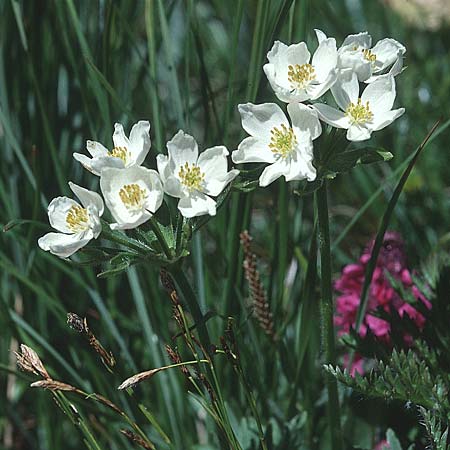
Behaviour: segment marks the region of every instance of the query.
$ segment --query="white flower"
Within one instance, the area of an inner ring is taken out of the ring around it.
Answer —
[[[306,44],[302,42],[288,46],[279,41],[275,41],[272,48],[267,55],[269,62],[263,68],[274,92],[281,101],[289,103],[317,99],[327,91],[335,81],[336,77],[337,52],[335,38],[326,38],[319,45],[312,58]]]
[[[287,181],[307,179],[312,182],[316,177],[316,168],[312,165],[313,155],[313,140],[321,135],[321,126],[316,111],[309,106],[298,103],[292,103],[287,106],[292,125],[289,122],[284,113],[279,106],[273,103],[267,103],[259,105],[248,103],[237,106],[241,115],[243,129],[251,136],[244,139],[239,145],[237,150],[232,153],[232,159],[234,163],[264,162],[269,164],[262,173],[258,183],[263,187],[268,185],[278,178],[283,175]]]
[[[104,205],[100,195],[70,182],[69,183],[70,188],[79,199],[82,205],[67,197],[58,197],[52,200],[48,207],[49,222],[53,228],[59,231],[59,233],[52,232],[45,235],[38,240],[38,244],[42,250],[48,251],[62,258],[67,258],[84,246],[92,239],[96,239],[99,235],[101,231],[100,217],[102,216],[104,209]]]
[[[178,208],[184,217],[190,218],[207,214],[216,215],[216,201],[209,196],[218,196],[230,182],[238,175],[239,171],[235,169],[228,171],[227,157],[230,152],[223,146],[218,146],[206,149],[199,155],[197,143],[193,137],[180,130],[167,144],[168,155],[157,155],[157,165],[164,186],[164,190],[168,195],[179,198]]]
[[[100,185],[107,207],[116,221],[116,223],[109,224],[111,229],[130,229],[135,228],[149,220],[162,204],[163,196],[163,190],[159,176],[156,171],[142,167],[135,166],[126,169],[108,168],[103,169],[100,181]]]
[[[401,73],[403,65],[403,56],[407,49],[399,42],[391,38],[386,38],[378,41],[372,49],[372,37],[366,32],[356,34],[347,36],[342,45],[338,50],[338,59],[337,66],[340,70],[349,68],[356,72],[359,80],[370,84],[380,76],[387,73],[390,75],[395,76]],[[320,30],[315,30],[317,38],[320,43],[327,39],[326,35]]]
[[[320,119],[337,128],[347,129],[347,139],[351,141],[362,141],[370,138],[372,132],[383,129],[404,113],[404,108],[392,110],[396,94],[394,77],[387,75],[383,76],[366,86],[361,96],[359,96],[359,83],[356,74],[350,70],[342,72],[332,90],[335,101],[342,111],[336,109],[328,105],[317,103],[312,106],[318,111]]]
[[[85,155],[78,153],[74,153],[73,157],[83,165],[88,170],[99,177],[103,169],[107,167],[121,168],[126,168],[134,166],[140,166],[143,162],[150,149],[151,143],[149,132],[151,124],[147,121],[140,121],[132,127],[129,139],[125,135],[124,130],[122,125],[118,123],[115,124],[113,138],[114,148],[110,151],[98,142],[87,140],[86,147],[92,158],[90,158]]]

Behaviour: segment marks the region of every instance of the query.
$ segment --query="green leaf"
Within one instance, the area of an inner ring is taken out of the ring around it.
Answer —
[[[250,192],[256,189],[259,185],[259,180],[240,180],[232,184],[232,189],[237,191],[246,192],[244,193]]]
[[[392,429],[388,429],[386,435],[387,440],[389,444],[390,449],[393,450],[402,450],[401,444],[400,443],[393,430]]]
[[[367,307],[368,299],[368,293],[373,274],[381,247],[383,243],[385,233],[390,222],[394,209],[401,194],[404,186],[420,154],[427,144],[439,125],[439,120],[431,129],[420,145],[417,148],[414,153],[414,156],[403,173],[399,180],[392,196],[387,206],[381,221],[373,247],[370,259],[366,267],[364,284],[361,292],[359,308],[358,309],[355,329],[358,331],[363,319]]]
[[[359,164],[369,164],[377,162],[389,161],[393,156],[391,153],[382,149],[372,148],[365,148],[361,149],[357,149],[335,154],[328,160],[324,169],[331,172],[340,173],[348,171]]]

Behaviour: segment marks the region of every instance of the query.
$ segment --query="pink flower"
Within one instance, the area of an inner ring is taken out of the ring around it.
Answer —
[[[386,450],[391,448],[387,440],[382,440],[375,446],[374,450]]]
[[[385,274],[386,270],[396,279],[403,284],[405,290],[410,291],[416,299],[421,301],[430,310],[431,304],[414,284],[410,271],[406,266],[406,258],[403,240],[398,232],[387,232],[377,261],[368,295],[368,305],[366,313],[358,332],[360,336],[364,337],[369,329],[380,341],[390,344],[390,323],[377,317],[372,313],[381,307],[388,313],[393,307],[402,318],[406,313],[420,330],[425,326],[425,317],[412,306],[403,300],[391,285]],[[370,259],[374,241],[372,240],[366,248],[358,262],[344,267],[341,277],[334,282],[334,289],[341,294],[336,299],[336,310],[334,322],[338,329],[338,335],[342,336],[349,333],[351,327],[355,327],[358,308],[365,275],[366,266]],[[363,374],[363,359],[355,357],[351,370],[352,375],[357,371]],[[409,345],[412,337],[404,335],[405,343]]]

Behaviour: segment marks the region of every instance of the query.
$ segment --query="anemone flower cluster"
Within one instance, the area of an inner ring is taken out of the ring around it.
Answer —
[[[268,62],[263,69],[275,94],[280,101],[287,104],[287,114],[275,103],[254,104],[250,103],[237,105],[243,128],[249,134],[232,153],[231,158],[235,164],[262,163],[266,165],[259,178],[259,185],[264,188],[283,175],[287,181],[303,180],[314,181],[318,175],[314,160],[313,142],[322,134],[321,121],[333,127],[347,130],[346,135],[349,141],[369,140],[373,131],[381,130],[403,114],[404,108],[392,109],[396,94],[394,77],[401,72],[405,50],[403,45],[390,38],[379,41],[372,48],[372,39],[367,32],[348,36],[338,50],[335,38],[328,38],[322,31],[316,30],[318,45],[312,56],[305,42],[289,45],[276,41],[267,55]],[[142,120],[133,126],[128,138],[121,123],[114,124],[113,146],[107,147],[98,142],[87,140],[86,147],[88,154],[74,153],[74,159],[90,172],[100,178],[101,195],[71,183],[70,187],[80,200],[80,204],[66,197],[59,197],[51,202],[48,208],[49,222],[59,233],[48,233],[37,241],[41,248],[63,258],[67,258],[99,235],[102,229],[100,218],[106,205],[114,221],[109,225],[112,230],[129,230],[140,226],[151,219],[163,203],[164,194],[178,199],[178,209],[185,218],[216,214],[217,205],[215,198],[240,174],[238,169],[228,169],[229,150],[220,145],[199,152],[198,145],[193,137],[181,130],[167,143],[167,155],[159,154],[156,159],[157,171],[142,166],[151,148],[150,122]],[[330,89],[338,108],[322,103],[310,103],[323,97]],[[360,88],[360,81],[366,84],[365,90]]]
[[[374,315],[379,307],[388,313],[394,308],[402,318],[405,314],[414,322],[418,329],[422,329],[425,324],[425,317],[414,307],[403,300],[392,286],[386,275],[386,271],[403,285],[405,291],[410,291],[417,300],[422,302],[427,308],[431,308],[431,304],[413,283],[411,272],[407,266],[403,240],[398,232],[387,232],[377,262],[369,292],[367,311],[358,332],[360,336],[364,337],[368,330],[380,341],[386,344],[390,344],[390,323]],[[335,281],[334,288],[340,294],[336,300],[335,324],[338,328],[338,335],[348,334],[351,328],[355,327],[360,298],[365,276],[365,268],[370,259],[373,245],[373,240],[366,248],[358,262],[345,266],[339,279]],[[363,374],[363,360],[358,356],[354,361],[351,372],[357,371]],[[411,336],[404,336],[405,344],[410,344]]]
[[[336,128],[347,130],[346,136],[349,141],[362,141],[370,139],[372,133],[385,128],[404,113],[404,108],[392,109],[396,95],[395,77],[402,72],[405,47],[394,39],[386,38],[379,41],[372,47],[372,37],[366,32],[347,36],[341,46],[337,48],[336,40],[326,36],[321,30],[315,30],[318,41],[318,46],[312,56],[305,42],[289,45],[276,41],[267,55],[268,62],[263,68],[271,87],[279,100],[287,104],[288,119],[280,107],[272,103],[257,105],[249,103],[238,106],[243,128],[250,136],[244,139],[231,156],[234,163],[251,163],[262,162],[268,165],[259,178],[259,186],[266,186],[283,175],[287,181],[300,180],[314,181],[318,172],[314,164],[313,142],[322,132],[321,121]],[[323,98],[329,89],[338,108],[323,102],[312,102]],[[365,88],[360,88],[360,82],[364,82]]]
[[[199,155],[198,145],[194,138],[180,130],[167,144],[168,156],[158,155],[157,161],[158,171],[146,168],[142,165],[151,148],[150,131],[150,122],[140,121],[132,127],[129,137],[127,137],[121,124],[115,124],[111,151],[98,142],[87,141],[86,148],[91,157],[78,153],[73,155],[88,171],[100,177],[100,187],[103,197],[98,194],[71,183],[70,187],[80,200],[82,205],[66,197],[58,197],[51,202],[48,208],[49,222],[60,233],[49,233],[39,239],[38,243],[41,248],[63,258],[69,257],[93,239],[99,237],[102,227],[100,221],[105,203],[115,221],[109,224],[112,230],[128,230],[136,228],[150,220],[162,204],[164,194],[179,198],[178,208],[184,217],[190,218],[206,214],[216,215],[216,202],[212,197],[219,195],[228,184],[238,175],[239,171],[235,169],[228,171],[228,150],[222,146],[207,149]]]

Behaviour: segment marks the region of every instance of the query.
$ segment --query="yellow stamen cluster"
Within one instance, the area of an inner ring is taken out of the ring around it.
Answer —
[[[365,105],[362,102],[360,97],[358,100],[356,104],[352,102],[346,109],[345,113],[350,119],[354,124],[365,123],[371,121],[373,118],[373,114],[370,109],[368,100]]]
[[[374,63],[376,62],[377,56],[369,49],[362,49],[362,52],[365,59],[373,64]]]
[[[199,190],[203,181],[204,181],[205,174],[201,172],[200,168],[195,164],[190,165],[186,161],[185,165],[180,168],[178,175],[181,183],[191,191],[194,190]]]
[[[66,223],[69,229],[74,232],[80,232],[86,230],[89,226],[89,221],[88,214],[86,209],[78,205],[72,205],[69,210],[66,216]]]
[[[125,206],[129,209],[133,210],[137,209],[141,209],[145,200],[147,196],[146,190],[141,188],[138,184],[127,184],[122,187],[119,192],[119,196]]]
[[[119,158],[125,163],[127,162],[129,154],[126,147],[114,147],[109,153],[111,157],[115,157]]]
[[[288,78],[293,88],[297,88],[304,89],[308,83],[316,78],[315,71],[314,67],[310,64],[304,64],[300,65],[297,64],[293,65],[288,65]]]
[[[292,128],[287,128],[283,123],[280,128],[274,127],[271,131],[271,142],[269,145],[269,147],[273,153],[283,158],[285,158],[290,155],[294,148],[297,143],[297,140]]]

